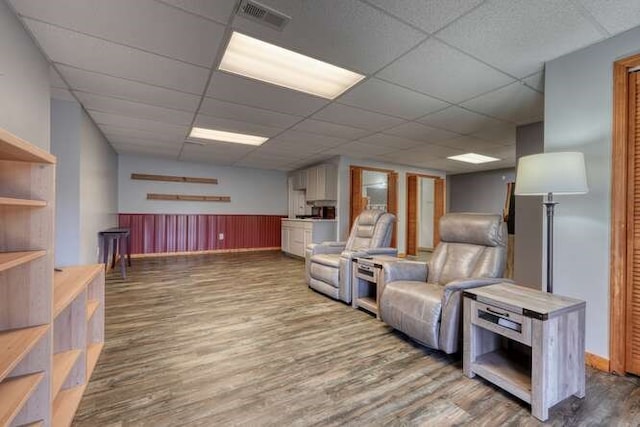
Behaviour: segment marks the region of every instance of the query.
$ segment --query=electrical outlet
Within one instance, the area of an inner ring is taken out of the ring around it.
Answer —
[[[222,241],[223,239],[224,241],[224,233],[219,233],[218,236],[218,240]]]

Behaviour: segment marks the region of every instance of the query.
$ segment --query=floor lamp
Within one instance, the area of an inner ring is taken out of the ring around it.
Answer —
[[[547,222],[546,280],[548,293],[553,293],[553,224],[554,210],[557,203],[553,199],[554,195],[584,194],[588,192],[584,159],[583,154],[578,152],[551,152],[521,157],[518,162],[515,190],[515,195],[530,196],[534,195],[547,197],[543,204],[546,208]]]

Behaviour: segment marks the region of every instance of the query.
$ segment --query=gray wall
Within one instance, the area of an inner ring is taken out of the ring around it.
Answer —
[[[514,279],[517,283],[536,289],[543,289],[543,265],[542,261],[543,227],[544,210],[541,196],[516,196],[515,207],[514,263]],[[532,154],[537,154],[544,151],[544,126],[542,122],[516,127],[516,158]]]
[[[449,204],[449,212],[466,212],[489,213],[497,213],[502,214],[506,199],[507,183],[515,181],[515,170],[510,168],[488,171],[451,175],[447,175],[447,189]]]
[[[48,68],[47,62],[15,16],[10,10],[4,1],[0,2],[0,127],[48,151],[50,146],[50,94]]]
[[[189,214],[204,213],[227,214],[264,214],[287,215],[287,177],[285,172],[233,167],[226,167],[128,155],[120,155],[118,163],[118,210],[122,213],[172,213]],[[131,180],[130,173],[159,174],[181,176],[210,177],[219,179],[218,185],[202,184],[193,184]],[[146,199],[147,193],[191,194],[202,195],[225,195],[231,197],[231,203],[216,203],[159,201]]]
[[[56,213],[55,236],[55,263],[60,266],[77,264],[80,251],[80,200],[80,150],[78,138],[78,131],[81,125],[81,108],[78,103],[53,99],[51,99],[51,151],[58,159],[56,170]]]
[[[58,157],[58,166],[56,172],[56,265],[60,266],[92,263],[96,263],[97,231],[117,225],[117,155],[99,131],[97,127],[77,102],[57,99],[51,99],[52,152]]]
[[[586,334],[586,346],[588,351],[604,357],[609,356],[609,295],[610,213],[612,108],[612,65],[614,61],[640,52],[640,27],[597,44],[557,59],[546,64],[545,92],[545,151],[579,151],[584,153],[590,190],[587,195],[565,196],[559,197],[555,225],[555,254],[554,289],[557,293],[587,300]]]

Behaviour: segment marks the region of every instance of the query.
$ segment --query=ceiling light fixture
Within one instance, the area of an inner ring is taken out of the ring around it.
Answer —
[[[482,155],[474,153],[467,153],[465,154],[447,157],[449,159],[464,162],[475,164],[479,164],[491,162],[495,161],[499,161],[500,159],[492,157]]]
[[[191,138],[203,139],[226,142],[243,144],[259,146],[268,140],[270,138],[260,136],[237,133],[215,130],[203,128],[193,127],[189,136]]]
[[[248,36],[237,32],[233,32],[218,69],[225,71],[280,86],[329,99],[334,99],[364,78],[365,76],[257,39]]]

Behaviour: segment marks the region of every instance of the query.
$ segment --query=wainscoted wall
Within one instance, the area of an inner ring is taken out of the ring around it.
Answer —
[[[131,247],[132,254],[142,254],[223,250],[269,248],[279,248],[281,244],[281,230],[280,226],[282,215],[171,214],[128,214],[120,213],[118,225],[131,228]],[[220,234],[224,237],[221,241]]]

